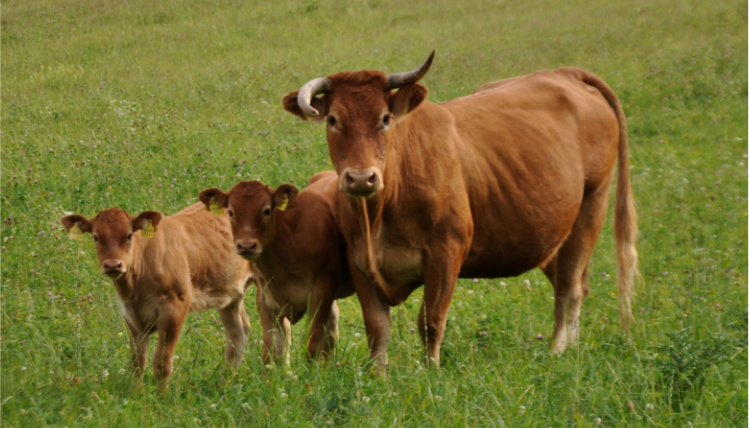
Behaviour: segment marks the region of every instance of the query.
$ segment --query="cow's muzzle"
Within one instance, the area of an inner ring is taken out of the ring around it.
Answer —
[[[262,247],[258,240],[254,239],[249,239],[251,240],[236,241],[236,250],[237,254],[246,259],[251,261],[255,261],[259,258],[262,253]]]
[[[358,169],[346,168],[341,175],[339,179],[339,190],[353,197],[368,197],[372,196],[381,190],[383,186],[382,174],[375,168]]]
[[[125,265],[121,260],[112,259],[110,260],[106,260],[101,263],[101,272],[106,275],[113,279],[117,279],[128,270]]]

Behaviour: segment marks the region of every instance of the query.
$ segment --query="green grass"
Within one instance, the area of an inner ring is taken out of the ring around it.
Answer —
[[[747,4],[732,0],[561,2],[542,0],[523,2],[469,0],[335,2],[327,0],[256,2],[187,0],[182,2],[30,0],[6,0],[2,16],[2,81],[1,270],[0,415],[5,426],[571,426],[747,426]],[[241,179],[260,179],[275,187],[286,182],[302,186],[313,173],[330,168],[323,128],[296,119],[282,110],[280,98],[315,77],[349,69],[411,70],[434,48],[438,54],[424,81],[434,102],[466,94],[483,82],[558,66],[583,66],[605,78],[619,96],[628,118],[633,184],[639,212],[641,272],[634,302],[637,323],[629,337],[618,326],[613,235],[609,221],[591,263],[592,291],[583,308],[581,345],[560,356],[550,356],[547,341],[552,329],[552,290],[539,271],[504,280],[461,281],[452,303],[440,370],[425,367],[415,322],[421,291],[394,310],[389,378],[369,378],[364,330],[357,298],[341,300],[341,342],[335,359],[327,364],[306,364],[300,344],[304,326],[296,327],[291,367],[264,368],[260,360],[260,324],[252,295],[245,301],[253,326],[248,353],[238,371],[223,369],[223,334],[214,311],[189,316],[177,349],[176,369],[168,390],[160,395],[150,370],[142,387],[132,380],[127,363],[127,335],[110,281],[98,273],[92,243],[67,240],[58,221],[68,210],[88,216],[115,204],[133,213],[155,208],[169,214],[197,201],[198,192],[213,185],[226,189]]]

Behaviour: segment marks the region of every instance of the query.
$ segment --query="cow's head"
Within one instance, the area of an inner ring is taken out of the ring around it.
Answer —
[[[215,188],[206,189],[200,193],[199,198],[207,207],[220,206],[228,211],[237,254],[248,260],[255,261],[261,256],[263,249],[272,243],[275,237],[276,212],[285,210],[287,206],[293,202],[298,194],[298,188],[285,183],[274,190],[258,181],[242,181],[227,193]]]
[[[299,90],[288,94],[283,98],[284,109],[304,119],[325,119],[327,123],[327,138],[331,159],[339,176],[339,190],[353,197],[367,197],[375,195],[384,187],[383,174],[392,139],[389,134],[401,119],[418,107],[425,98],[428,90],[417,82],[429,71],[434,55],[433,51],[424,64],[417,69],[409,72],[388,75],[377,71],[344,72],[310,81]]]
[[[164,216],[160,213],[155,211],[144,211],[135,218],[125,211],[118,208],[111,208],[99,212],[97,216],[91,219],[87,219],[80,215],[75,214],[64,217],[61,221],[65,229],[75,237],[75,234],[92,233],[95,244],[95,249],[102,273],[114,279],[118,278],[127,271],[132,262],[133,256],[133,233],[145,229],[153,233]]]

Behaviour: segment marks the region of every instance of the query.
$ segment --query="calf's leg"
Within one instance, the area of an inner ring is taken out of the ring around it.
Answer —
[[[326,350],[332,354],[336,347],[338,341],[339,333],[338,327],[339,319],[339,308],[336,301],[332,301],[331,308],[326,325],[326,329],[327,333],[326,338]]]
[[[248,338],[249,323],[244,306],[244,300],[238,299],[218,311],[223,325],[227,341],[226,346],[226,361],[229,365],[236,366],[241,362],[245,349]]]
[[[126,320],[126,324],[129,330],[129,340],[130,344],[129,349],[130,361],[134,374],[139,377],[142,377],[144,373],[147,360],[147,355],[149,340],[148,334],[140,331],[133,326],[130,322]]]
[[[262,353],[262,359],[264,364],[269,364],[272,358],[275,362],[280,358],[285,355],[286,365],[290,365],[290,359],[289,350],[291,338],[290,321],[278,311],[266,302],[264,296],[265,291],[263,287],[258,286],[256,297],[256,302],[261,321],[263,332],[263,339],[264,345]]]
[[[173,369],[173,360],[174,354],[181,330],[188,311],[187,305],[181,304],[177,305],[175,301],[171,301],[160,305],[159,314],[159,318],[157,323],[158,335],[158,344],[154,353],[153,359],[155,376],[161,380],[161,386],[165,387],[171,374]]]

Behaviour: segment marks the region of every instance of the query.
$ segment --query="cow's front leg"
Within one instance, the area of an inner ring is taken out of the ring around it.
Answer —
[[[287,366],[290,366],[290,356],[289,352],[291,336],[290,325],[289,319],[281,314],[272,304],[267,301],[264,293],[268,292],[265,288],[258,285],[256,296],[256,303],[260,315],[263,332],[263,339],[264,345],[262,353],[262,359],[264,364],[269,364],[272,360],[276,362],[283,356],[285,356]]]
[[[223,325],[226,337],[226,347],[225,358],[227,363],[231,366],[238,366],[241,361],[244,354],[248,338],[249,322],[245,311],[243,299],[238,299],[218,311]]]
[[[330,341],[330,336],[337,334],[337,331],[331,331],[327,328],[329,324],[329,320],[332,316],[336,319],[333,325],[337,330],[337,319],[338,315],[337,306],[329,291],[331,287],[327,284],[317,284],[316,290],[322,289],[322,292],[315,291],[311,300],[308,317],[308,329],[309,333],[306,345],[307,359],[320,358],[327,358],[333,349],[330,345],[335,346],[335,340]]]
[[[133,372],[136,377],[142,378],[143,376],[147,360],[147,355],[149,340],[148,334],[140,331],[128,321],[126,319],[126,324],[129,330],[129,339],[130,344],[129,349],[130,361]]]
[[[174,354],[181,330],[183,324],[189,309],[187,305],[182,301],[177,299],[172,299],[161,304],[159,310],[159,318],[157,323],[158,335],[158,344],[153,356],[154,372],[155,376],[160,380],[160,387],[164,390],[172,373],[173,367],[173,360]]]
[[[370,351],[370,358],[373,363],[373,374],[379,376],[386,375],[388,362],[387,348],[391,330],[390,307],[378,289],[354,264],[350,263],[352,277],[357,295],[362,308],[362,312]]]
[[[458,254],[443,251],[442,255],[433,253],[426,266],[425,273],[424,298],[419,315],[418,324],[420,334],[425,347],[427,363],[439,366],[441,345],[444,337],[449,306],[454,292],[463,258]]]

